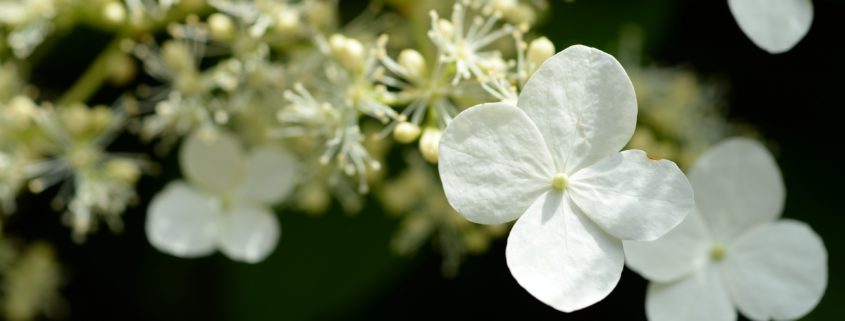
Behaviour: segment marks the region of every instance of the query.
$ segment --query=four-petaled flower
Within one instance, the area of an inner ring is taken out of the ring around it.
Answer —
[[[791,220],[778,220],[785,198],[784,185],[775,161],[763,146],[749,139],[734,138],[721,143],[703,154],[688,174],[694,190],[697,210],[675,229],[653,242],[624,242],[629,267],[651,280],[646,297],[646,312],[650,320],[691,320],[730,321],[738,318],[734,307],[751,320],[796,319],[809,312],[820,300],[827,283],[827,254],[821,239],[805,224]]]
[[[256,147],[245,156],[238,139],[225,131],[205,132],[201,130],[189,136],[181,147],[179,160],[183,172],[190,184],[180,181],[170,183],[164,190],[154,197],[149,207],[146,225],[146,233],[151,244],[162,252],[181,257],[197,257],[211,254],[218,248],[226,255],[234,260],[252,263],[261,261],[269,255],[276,246],[280,232],[279,223],[270,206],[284,199],[293,190],[297,160],[288,152],[278,147],[268,145]]]
[[[790,50],[806,35],[810,28],[813,20],[813,5],[811,0],[728,0],[729,8],[740,28],[753,43],[765,51],[774,54],[782,53]]]
[[[686,177],[672,161],[649,159],[644,152],[636,150],[620,152],[634,132],[637,112],[636,97],[630,80],[621,65],[611,56],[597,49],[576,45],[557,54],[545,62],[526,83],[515,106],[503,103],[492,103],[475,106],[458,115],[445,130],[439,148],[439,169],[445,193],[451,205],[470,221],[486,224],[504,223],[518,218],[509,236],[506,252],[507,264],[518,283],[539,300],[559,310],[569,312],[589,306],[607,296],[619,281],[624,263],[622,240],[652,240],[658,238],[681,222],[694,209],[692,190]]]

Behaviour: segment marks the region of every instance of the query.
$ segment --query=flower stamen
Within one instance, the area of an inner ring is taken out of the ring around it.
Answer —
[[[711,259],[715,261],[720,261],[725,258],[724,257],[726,253],[726,247],[722,244],[716,244],[711,248],[710,253]]]
[[[568,185],[568,177],[563,173],[557,173],[553,176],[551,184],[553,189],[557,191],[563,191]]]

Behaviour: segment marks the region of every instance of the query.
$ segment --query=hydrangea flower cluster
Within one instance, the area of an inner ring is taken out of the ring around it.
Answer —
[[[543,20],[548,4],[541,0],[385,1],[369,6],[352,19],[342,18],[337,0],[0,0],[0,214],[26,215],[18,203],[21,193],[48,199],[79,244],[103,225],[116,232],[123,230],[123,214],[130,206],[141,205],[149,245],[165,254],[188,259],[220,253],[236,262],[259,263],[271,256],[283,236],[278,213],[325,213],[336,204],[352,215],[372,200],[402,221],[392,240],[386,240],[398,254],[411,254],[431,241],[443,255],[443,274],[455,276],[465,255],[485,252],[496,239],[507,236],[506,261],[515,280],[538,300],[565,313],[585,308],[603,299],[616,287],[625,264],[653,281],[647,296],[648,317],[654,320],[702,319],[693,313],[715,310],[724,321],[735,318],[734,306],[751,319],[800,317],[816,305],[826,285],[826,250],[810,228],[794,221],[775,221],[783,204],[783,185],[771,156],[749,140],[731,140],[704,154],[686,177],[681,169],[733,129],[715,109],[720,92],[684,70],[641,67],[637,60],[625,68],[610,53],[578,44],[558,52],[554,43],[533,28]],[[39,242],[24,245],[6,232],[0,238],[3,318],[25,321],[57,310],[60,275],[52,246]],[[758,46],[773,54],[790,50],[809,31],[814,7],[808,0],[728,0],[741,30]],[[29,67],[80,26],[113,37],[74,84],[58,90],[29,79]],[[136,184],[147,177],[171,180],[153,195],[137,195]],[[110,102],[98,94],[107,82],[127,92]],[[700,296],[708,298],[688,311],[676,309]],[[790,251],[793,260],[777,258],[775,246]],[[787,241],[771,237],[777,233],[792,235]],[[144,147],[127,152],[123,145]],[[753,291],[771,292],[762,299]]]

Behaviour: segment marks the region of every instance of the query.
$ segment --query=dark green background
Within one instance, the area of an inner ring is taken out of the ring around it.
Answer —
[[[281,211],[282,238],[276,252],[259,266],[235,263],[218,254],[204,259],[184,260],[159,253],[148,244],[143,233],[145,206],[136,207],[125,214],[126,230],[118,236],[102,231],[81,246],[71,243],[68,231],[40,197],[25,196],[20,201],[25,212],[9,221],[8,230],[21,231],[26,239],[49,239],[57,245],[69,282],[63,289],[72,320],[382,320],[479,319],[547,320],[556,319],[589,320],[644,320],[645,280],[626,270],[616,290],[606,300],[575,314],[562,314],[537,301],[517,285],[505,266],[503,241],[497,242],[485,256],[469,258],[456,279],[441,278],[439,257],[427,247],[413,259],[392,256],[387,243],[398,222],[382,213],[373,202],[354,218],[335,210],[317,218],[286,210]],[[706,78],[720,79],[729,83],[730,119],[752,124],[779,147],[777,154],[787,185],[787,202],[784,216],[808,222],[823,238],[829,253],[829,282],[826,296],[806,320],[835,320],[841,316],[845,282],[842,275],[842,191],[844,186],[841,119],[833,116],[841,114],[845,70],[842,28],[845,6],[842,1],[815,1],[815,20],[808,36],[789,53],[772,56],[755,47],[741,32],[729,12],[726,1],[578,1],[570,3],[554,0],[548,23],[540,28],[561,49],[576,42],[615,52],[621,27],[635,23],[645,30],[647,59],[657,65],[687,65]],[[54,48],[63,54],[50,54],[33,70],[33,82],[46,88],[46,94],[59,93],[77,77],[100,48],[89,44],[108,41],[108,36],[84,30],[75,32]],[[165,182],[145,177],[141,184],[142,199],[148,200]],[[119,90],[106,88],[96,96],[100,103],[111,103]],[[165,177],[179,174],[173,158],[165,161]],[[131,138],[123,138],[117,145],[133,149]]]

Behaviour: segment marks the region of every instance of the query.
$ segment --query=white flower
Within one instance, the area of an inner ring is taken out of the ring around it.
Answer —
[[[199,131],[189,136],[181,148],[179,158],[181,167],[190,184],[180,181],[169,184],[164,190],[154,197],[149,207],[146,225],[146,232],[151,244],[163,252],[181,257],[191,258],[210,254],[218,248],[231,259],[252,263],[259,262],[268,256],[276,246],[280,232],[279,224],[270,206],[284,199],[292,191],[296,169],[296,160],[290,153],[277,147],[269,146],[259,146],[245,155],[237,138],[223,131],[211,133]]]
[[[772,54],[782,53],[788,51],[793,47],[806,35],[810,28],[813,20],[813,6],[811,0],[728,0],[729,7],[740,28],[751,40],[757,46]]]
[[[773,157],[758,143],[745,139],[730,139],[718,145],[702,155],[690,172],[689,178],[695,192],[697,211],[671,232],[654,242],[625,242],[625,251],[630,267],[651,281],[646,295],[646,312],[650,320],[696,320],[729,321],[737,318],[734,306],[744,315],[753,320],[796,319],[809,312],[820,300],[827,283],[827,254],[821,239],[805,224],[791,220],[778,220],[785,198],[783,182]]]
[[[527,82],[515,106],[502,103],[481,104],[458,115],[444,131],[439,148],[439,168],[446,196],[453,207],[470,221],[487,224],[504,223],[518,218],[510,234],[506,251],[507,264],[516,280],[535,297],[558,310],[569,312],[586,307],[602,299],[614,288],[620,277],[624,261],[622,240],[654,240],[680,223],[693,208],[692,190],[685,176],[673,162],[650,160],[642,150],[619,152],[632,136],[636,124],[637,105],[633,87],[621,65],[611,56],[596,49],[577,45],[568,48],[546,61]]]

